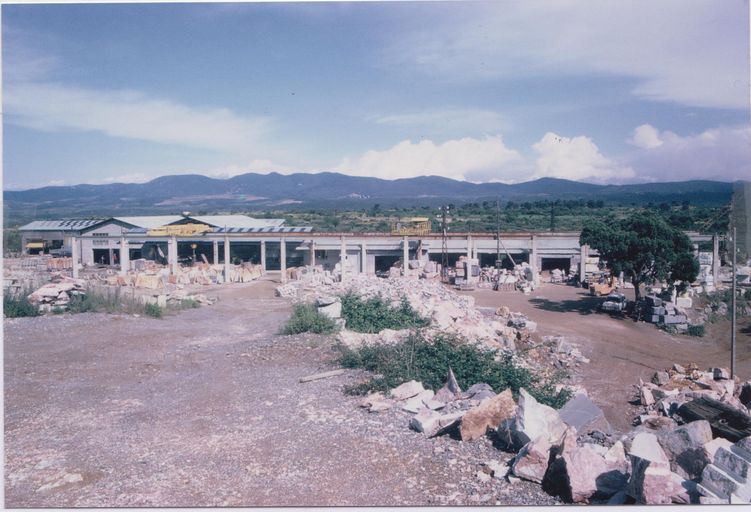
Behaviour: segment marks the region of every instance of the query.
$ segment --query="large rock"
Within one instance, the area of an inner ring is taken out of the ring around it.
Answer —
[[[389,396],[397,401],[409,399],[425,391],[422,383],[413,380],[404,383],[390,391]]]
[[[712,461],[707,457],[704,446],[712,440],[711,426],[707,420],[698,420],[668,431],[658,433],[658,442],[670,460],[671,470],[686,479],[692,479],[700,477],[705,466]]]
[[[431,390],[425,390],[417,395],[403,402],[401,406],[402,409],[413,413],[417,413],[421,410],[427,407],[429,409],[428,405],[433,399],[435,393]]]
[[[602,410],[589,399],[587,395],[581,393],[576,395],[563,406],[558,412],[561,419],[565,424],[576,429],[578,432],[583,433],[593,430],[598,430],[609,434],[612,432],[612,428],[606,419]]]
[[[443,387],[436,392],[434,399],[447,403],[462,397],[462,391],[451,368],[449,367],[447,378],[446,382]]]
[[[576,442],[576,431],[570,428],[566,433],[560,446],[556,449],[554,458],[550,465],[543,481],[543,487],[546,491],[559,496],[566,501],[577,503],[587,503],[593,498],[601,499],[610,497],[623,489],[628,481],[628,476],[621,465],[607,461],[592,445],[588,444],[579,447]]]
[[[510,389],[506,389],[505,391],[491,398],[487,398],[478,405],[465,413],[462,419],[460,427],[460,434],[463,441],[470,441],[478,439],[484,436],[489,428],[496,428],[501,422],[510,418],[514,415],[516,406]]]
[[[318,312],[330,318],[335,319],[341,318],[342,314],[342,305],[340,301],[336,301],[329,304],[323,305],[318,305]]]
[[[631,458],[631,476],[629,480],[627,493],[641,504],[668,504],[672,502],[672,496],[676,491],[668,457],[661,448],[657,436],[651,433],[641,432],[634,437],[629,454]]]
[[[422,410],[410,420],[410,427],[419,432],[423,433],[428,437],[433,437],[444,433],[456,427],[461,421],[463,412],[459,412],[443,415],[427,408]]]
[[[542,483],[548,468],[550,457],[550,452],[552,445],[546,438],[541,437],[536,440],[531,441],[524,446],[517,455],[512,465],[511,470],[513,474],[521,478],[538,483]]]
[[[555,409],[546,405],[538,403],[532,395],[522,388],[519,393],[519,398],[515,417],[503,421],[499,427],[499,433],[504,440],[518,450],[530,441],[543,436],[554,444],[559,443],[567,428]]]

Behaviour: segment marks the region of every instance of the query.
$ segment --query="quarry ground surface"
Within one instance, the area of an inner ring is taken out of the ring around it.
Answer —
[[[122,315],[88,314],[5,320],[4,324],[5,430],[5,507],[235,506],[555,504],[536,484],[495,479],[483,483],[475,476],[484,461],[506,461],[512,456],[495,449],[489,437],[471,444],[445,437],[429,440],[407,428],[410,414],[397,410],[372,415],[357,407],[358,398],[344,395],[343,388],[363,377],[353,370],[337,377],[301,384],[300,377],[335,368],[331,338],[311,335],[277,336],[277,332],[291,311],[289,301],[273,297],[276,283],[265,281],[207,289],[221,300],[214,305],[154,319]],[[713,325],[707,338],[672,337],[649,325],[592,312],[595,301],[578,288],[548,284],[531,295],[480,290],[472,293],[480,306],[506,305],[529,315],[539,326],[535,337],[562,334],[579,346],[592,363],[581,366],[581,382],[617,428],[629,428],[631,385],[674,362],[697,361],[702,366],[727,365],[727,342],[714,340],[712,330],[728,329]],[[739,333],[739,373],[742,378],[751,378],[748,334]]]

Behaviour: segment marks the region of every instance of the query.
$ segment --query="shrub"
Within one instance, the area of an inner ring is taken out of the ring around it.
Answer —
[[[193,299],[182,299],[179,304],[179,309],[192,309],[199,308],[200,304],[197,300]]]
[[[289,335],[310,332],[318,334],[329,334],[334,332],[338,329],[335,320],[319,312],[317,307],[313,304],[298,304],[294,306],[293,314],[286,324],[282,329],[280,333]]]
[[[6,318],[29,317],[39,316],[39,311],[37,307],[29,302],[27,298],[28,293],[24,292],[20,292],[16,294],[11,294],[6,291],[3,296],[4,315]]]
[[[691,336],[702,337],[705,335],[705,326],[703,325],[689,325],[688,328],[687,334]]]
[[[364,299],[352,293],[341,296],[342,304],[342,315],[346,321],[347,328],[354,331],[365,333],[376,333],[386,329],[400,329],[422,327],[429,325],[429,320],[421,317],[411,306],[406,297],[402,297],[400,304],[396,309],[392,307],[379,297]]]
[[[453,370],[459,385],[465,389],[475,383],[486,382],[498,393],[510,387],[515,396],[522,387],[526,389],[540,402],[559,408],[571,397],[569,390],[555,392],[555,385],[563,376],[559,374],[547,379],[518,364],[511,355],[504,355],[496,362],[494,352],[481,350],[465,343],[459,338],[449,335],[438,335],[431,343],[419,334],[413,334],[400,344],[363,346],[353,350],[340,345],[339,363],[346,368],[362,368],[378,375],[365,382],[348,388],[347,393],[362,394],[372,391],[386,391],[406,381],[414,379],[421,382],[428,388],[436,390],[443,386],[449,367]]]
[[[162,318],[162,308],[156,304],[152,303],[147,303],[144,307],[144,314],[151,317],[156,318]]]

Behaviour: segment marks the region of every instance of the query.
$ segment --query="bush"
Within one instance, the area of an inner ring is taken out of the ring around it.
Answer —
[[[151,317],[156,318],[162,318],[162,308],[156,304],[152,303],[147,303],[144,307],[144,314]]]
[[[5,318],[30,317],[38,316],[39,312],[38,308],[29,302],[27,298],[28,293],[24,292],[20,292],[16,294],[11,294],[6,291],[3,296],[4,314]]]
[[[429,325],[430,321],[420,316],[411,306],[406,297],[402,297],[399,307],[393,308],[380,297],[375,297],[365,300],[352,293],[341,296],[342,304],[342,315],[346,322],[347,328],[354,331],[365,333],[377,333],[385,329],[399,329],[423,327]]]
[[[318,334],[329,334],[337,331],[337,326],[335,320],[319,312],[317,307],[313,304],[298,304],[294,306],[293,314],[286,324],[282,329],[280,333],[289,335],[310,332]]]
[[[182,299],[179,304],[179,309],[192,309],[199,308],[200,304],[197,300],[193,299]]]
[[[691,336],[702,337],[705,335],[705,326],[703,325],[689,325],[688,328],[687,334]]]
[[[494,352],[481,350],[465,343],[459,338],[449,335],[439,335],[431,343],[419,334],[413,334],[400,344],[363,346],[352,350],[341,345],[339,363],[346,368],[362,368],[378,375],[363,383],[347,388],[347,392],[354,394],[364,394],[371,391],[386,391],[412,379],[422,382],[425,387],[436,390],[444,385],[449,367],[453,370],[459,384],[463,389],[480,382],[488,383],[497,393],[510,387],[516,397],[520,388],[525,388],[540,402],[559,408],[571,397],[571,392],[567,390],[555,393],[555,384],[562,378],[560,374],[548,380],[519,365],[510,354],[503,356],[496,362]]]

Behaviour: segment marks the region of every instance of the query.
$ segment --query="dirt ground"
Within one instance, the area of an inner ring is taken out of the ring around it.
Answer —
[[[408,429],[409,413],[397,410],[372,415],[357,406],[358,398],[344,395],[343,388],[363,377],[353,370],[337,377],[301,384],[300,377],[333,368],[336,355],[330,338],[310,335],[280,336],[276,333],[291,311],[288,300],[274,298],[275,282],[260,282],[207,289],[220,299],[215,305],[169,315],[162,319],[106,314],[65,315],[5,320],[5,498],[7,507],[250,506],[554,504],[558,502],[532,483],[510,483],[498,478],[484,483],[476,476],[484,462],[507,462],[512,455],[496,450],[490,437],[466,444],[448,437],[429,439]],[[594,312],[597,301],[578,288],[548,284],[530,296],[483,290],[472,292],[480,306],[506,305],[538,322],[536,337],[561,334],[577,344],[592,363],[581,366],[581,381],[615,427],[627,430],[634,412],[628,407],[632,384],[675,362],[695,361],[704,366],[728,364],[728,342],[720,337],[727,326],[715,325],[705,339],[668,335],[652,326]],[[747,325],[739,336],[739,374],[751,379],[751,355]]]
[[[494,479],[483,483],[476,475],[484,462],[506,462],[512,455],[497,450],[489,438],[466,444],[448,437],[429,439],[408,429],[410,414],[397,410],[372,415],[357,406],[358,399],[343,394],[343,387],[363,377],[353,370],[338,377],[301,384],[299,378],[332,368],[335,355],[329,338],[317,336],[277,336],[277,331],[290,312],[289,301],[274,298],[274,283],[264,281],[209,290],[220,299],[215,305],[155,319],[122,315],[88,314],[5,320],[5,506],[10,507],[112,507],[398,505],[557,504],[535,484]]]
[[[580,350],[592,362],[581,366],[578,381],[586,388],[590,397],[600,406],[613,426],[623,431],[629,428],[635,410],[627,404],[634,395],[634,386],[640,378],[649,381],[655,371],[669,368],[674,363],[696,362],[701,367],[719,366],[730,367],[730,322],[724,321],[708,326],[707,334],[702,338],[668,334],[645,322],[635,322],[629,318],[612,316],[597,311],[597,306],[605,299],[590,297],[587,290],[567,285],[545,284],[534,292],[526,296],[517,292],[495,292],[491,290],[477,290],[468,294],[475,296],[477,306],[496,307],[503,305],[527,315],[539,325],[533,339],[539,340],[545,335],[564,335],[567,340],[580,345]],[[751,379],[751,322],[746,319],[738,324],[736,374],[743,380]],[[633,290],[625,290],[628,299],[633,300]]]

